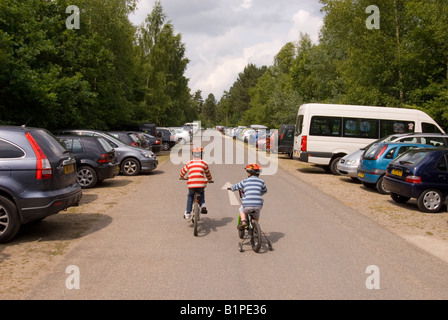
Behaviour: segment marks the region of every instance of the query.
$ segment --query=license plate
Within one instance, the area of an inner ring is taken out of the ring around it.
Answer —
[[[363,178],[364,178],[365,174],[362,172],[358,172],[358,177]]]
[[[394,175],[402,177],[401,176],[403,175],[403,171],[398,169],[394,169],[390,172]]]
[[[64,169],[65,174],[68,174],[74,172],[74,165],[72,164],[65,166]]]

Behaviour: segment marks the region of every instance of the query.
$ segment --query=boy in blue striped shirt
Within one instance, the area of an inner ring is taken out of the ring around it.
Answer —
[[[247,226],[246,213],[252,210],[255,211],[254,217],[257,222],[260,216],[260,212],[263,206],[263,200],[262,196],[267,192],[267,188],[264,181],[258,177],[261,171],[261,167],[257,164],[249,164],[245,169],[249,177],[232,186],[231,189],[233,191],[239,190],[243,190],[244,194],[242,198],[242,205],[239,210],[240,214],[241,222],[238,228],[242,229]]]

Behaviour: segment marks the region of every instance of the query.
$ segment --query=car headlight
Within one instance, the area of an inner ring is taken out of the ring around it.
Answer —
[[[359,163],[359,160],[348,160],[344,163],[347,165],[351,166],[355,166],[356,164],[356,167]]]

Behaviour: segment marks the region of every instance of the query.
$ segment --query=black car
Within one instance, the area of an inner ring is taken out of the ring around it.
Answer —
[[[151,145],[151,150],[155,152],[159,152],[160,151],[162,147],[162,143],[161,139],[146,133],[143,133],[143,134],[145,138],[149,143],[150,147]]]
[[[278,131],[277,139],[277,152],[279,153],[288,154],[291,159],[293,156],[294,133],[295,129],[295,125],[288,124],[290,125],[281,125]]]
[[[76,136],[58,136],[58,138],[63,144],[76,158],[77,172],[77,181],[82,188],[93,188],[99,182],[113,178],[118,174],[119,170],[118,161],[115,154],[115,150],[110,146],[104,138],[100,137]]]
[[[158,136],[161,140],[162,144],[162,149],[163,151],[167,151],[171,149],[176,143],[174,140],[174,137],[168,129],[160,128],[157,129],[158,135]]]
[[[158,160],[152,151],[137,147],[127,145],[120,140],[105,132],[97,130],[81,129],[67,129],[65,130],[58,130],[54,132],[58,135],[70,135],[93,136],[100,136],[104,138],[110,146],[114,149],[120,165],[120,169],[121,173],[127,176],[134,176],[143,173],[149,173],[158,167]]]
[[[67,208],[78,204],[82,196],[82,190],[76,179],[76,164],[74,156],[50,133],[46,129],[24,127],[0,126],[0,242],[5,242],[10,240],[16,235],[22,224],[40,220],[57,213]]]

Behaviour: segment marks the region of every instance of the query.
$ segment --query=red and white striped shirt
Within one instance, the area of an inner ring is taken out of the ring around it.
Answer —
[[[184,166],[180,173],[180,177],[184,179],[188,172],[188,179],[187,184],[188,188],[205,188],[208,181],[212,181],[212,177],[209,168],[208,164],[204,161],[200,159],[193,159]]]

